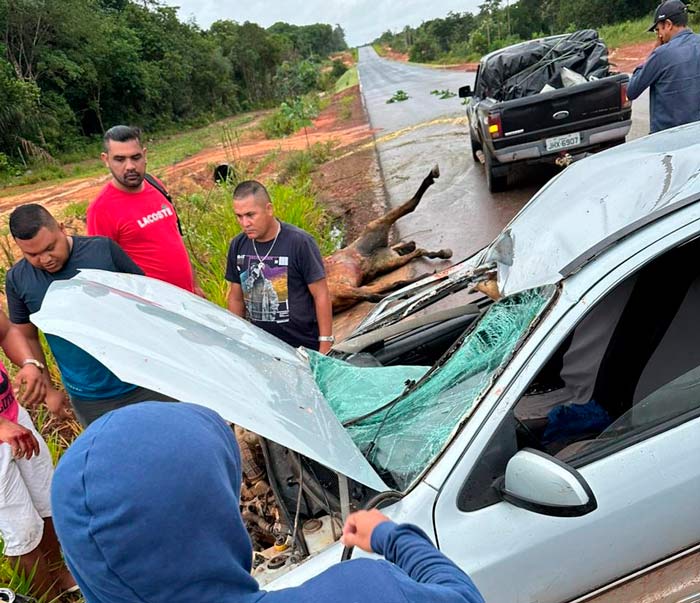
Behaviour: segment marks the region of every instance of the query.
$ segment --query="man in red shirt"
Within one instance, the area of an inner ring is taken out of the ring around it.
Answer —
[[[89,235],[102,235],[114,240],[148,276],[165,281],[190,291],[202,294],[196,285],[192,268],[179,228],[178,219],[172,203],[167,199],[163,190],[159,190],[146,179],[146,161],[147,149],[142,145],[140,128],[119,125],[111,128],[104,134],[104,151],[100,156],[112,175],[112,179],[89,206],[87,212],[87,229]]]

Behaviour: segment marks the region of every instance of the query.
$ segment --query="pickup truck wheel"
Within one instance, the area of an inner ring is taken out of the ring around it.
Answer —
[[[493,165],[496,163],[488,148],[484,148],[483,152],[485,159],[485,167],[487,184],[489,192],[493,193],[502,192],[507,189],[507,174]]]
[[[477,152],[482,150],[482,146],[479,142],[474,139],[473,135],[470,135],[470,140],[473,160],[478,163],[480,162]]]

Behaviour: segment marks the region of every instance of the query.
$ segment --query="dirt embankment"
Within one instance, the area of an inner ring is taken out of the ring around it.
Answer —
[[[612,49],[609,54],[610,62],[615,66],[618,71],[625,73],[632,73],[636,67],[644,62],[653,49],[655,44],[653,40],[652,41],[640,43],[619,48]]]

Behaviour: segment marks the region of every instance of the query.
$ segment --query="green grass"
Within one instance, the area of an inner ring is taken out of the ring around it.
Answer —
[[[86,215],[87,211],[88,203],[87,201],[82,201],[80,202],[74,202],[66,206],[63,210],[62,214],[63,218],[75,218],[84,221],[86,220]]]
[[[379,56],[383,57],[387,55],[387,51],[386,47],[381,44],[377,43],[375,43],[371,45],[375,51]]]
[[[335,85],[335,93],[339,93],[348,88],[356,85],[359,83],[357,67],[352,67],[345,72],[337,81]]]
[[[599,35],[610,49],[616,48],[642,42],[654,42],[654,34],[650,33],[646,31],[650,24],[651,18],[645,18],[634,21],[627,21],[608,26],[604,26],[598,29]]]

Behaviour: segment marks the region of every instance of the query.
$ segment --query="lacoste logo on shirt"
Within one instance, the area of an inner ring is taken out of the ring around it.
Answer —
[[[160,210],[144,216],[137,221],[138,225],[142,228],[144,228],[150,224],[174,215],[173,211],[168,205],[163,204]]]

